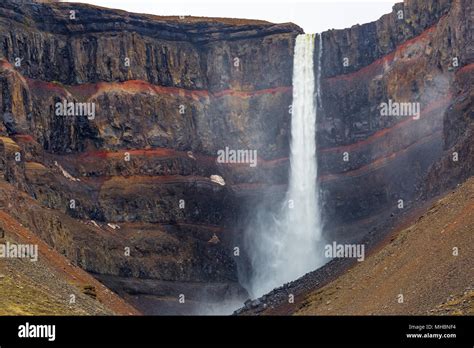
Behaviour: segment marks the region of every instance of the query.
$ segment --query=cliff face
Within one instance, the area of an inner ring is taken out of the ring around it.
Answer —
[[[303,31],[295,25],[246,20],[148,16],[78,4],[43,4],[5,0],[0,6],[0,108],[4,118],[0,125],[0,175],[11,187],[27,193],[36,200],[25,202],[20,195],[12,195],[4,209],[72,261],[94,275],[148,313],[190,313],[199,301],[217,301],[231,297],[245,298],[245,291],[238,285],[235,247],[242,247],[241,237],[249,214],[262,201],[278,202],[285,192],[288,169],[292,65],[294,38]],[[435,194],[472,175],[472,37],[472,5],[468,0],[434,1],[408,1],[375,23],[322,33],[322,107],[318,112],[318,147],[326,229],[334,238],[358,240],[378,231],[397,210],[398,199],[403,199],[408,209],[419,196]],[[421,103],[420,118],[381,117],[377,106],[389,100]],[[216,151],[226,149],[258,151],[258,166],[217,164]],[[90,103],[95,107],[93,116],[56,116],[56,104],[65,102]],[[210,177],[218,174],[226,180],[224,187]],[[451,162],[452,151],[459,151],[459,162]],[[185,294],[186,304],[178,303],[181,294]]]
[[[412,208],[420,208],[425,200],[455,187],[474,174],[474,112],[472,87],[474,82],[473,9],[471,1],[408,1],[394,6],[393,12],[382,17],[375,22],[342,30],[333,30],[322,33],[322,105],[318,111],[318,128],[319,165],[323,204],[323,217],[328,241],[347,242],[361,241],[373,245],[413,212]],[[248,302],[239,313],[254,314],[262,313],[293,314],[295,306],[288,306],[288,294],[303,302],[309,288],[318,294],[320,301],[321,288],[347,270],[354,263],[347,259],[336,259],[320,269],[277,289],[257,300]],[[380,105],[389,101],[419,103],[420,113],[415,117],[381,116]],[[396,279],[404,276],[395,272],[391,275]],[[399,208],[399,199],[403,200],[403,208]],[[398,19],[400,10],[404,18]],[[351,285],[360,281],[352,279]],[[384,276],[392,273],[381,271]],[[346,309],[352,310],[352,303]],[[354,299],[351,289],[350,298]]]
[[[447,180],[455,184],[472,175],[472,141],[469,136],[473,126],[472,69],[474,58],[472,42],[472,1],[407,1],[394,6],[392,13],[381,17],[378,21],[344,30],[335,30],[323,33],[322,86],[322,106],[318,138],[320,147],[321,177],[326,199],[326,219],[334,226],[341,222],[350,223],[379,216],[382,222],[389,214],[400,214],[399,199],[403,200],[403,209],[413,206],[419,197],[441,192],[448,187],[439,183]],[[388,102],[410,103],[419,107],[419,114],[395,117],[382,115],[380,105]],[[345,237],[359,232],[353,226],[340,232]],[[434,169],[433,164],[443,159],[445,164],[439,164],[442,168]],[[433,178],[441,170],[445,179]],[[453,160],[452,152],[458,152],[458,161]],[[363,226],[360,233],[367,234],[367,227]],[[378,222],[370,221],[371,228]]]
[[[144,16],[80,5],[57,4],[43,5],[36,4],[22,5],[7,1],[0,11],[3,28],[1,41],[4,70],[9,70],[8,62],[13,64],[16,58],[22,59],[21,66],[14,70],[23,77],[27,85],[11,86],[23,95],[16,103],[7,99],[5,103],[15,104],[15,120],[18,133],[29,131],[47,151],[58,153],[84,151],[89,144],[104,149],[159,147],[168,147],[197,151],[215,155],[216,149],[223,149],[223,139],[227,139],[225,145],[256,148],[264,154],[272,155],[269,145],[284,141],[277,132],[288,120],[289,89],[291,82],[293,39],[301,30],[293,25],[275,25],[263,22],[234,20],[213,20],[194,18],[173,18]],[[52,102],[64,97],[69,100],[97,102],[96,121],[88,123],[81,119],[54,121],[50,116]],[[248,123],[262,133],[270,127],[274,130],[261,137],[241,130]],[[258,117],[250,117],[257,109],[265,111]],[[238,117],[228,117],[228,107]],[[69,19],[72,10],[76,19]],[[8,82],[14,85],[15,75]],[[35,105],[41,110],[32,112]]]
[[[320,179],[323,199],[323,217],[328,238],[340,240],[359,240],[377,235],[399,221],[398,217],[422,200],[456,185],[473,174],[472,148],[473,110],[473,99],[472,95],[474,50],[472,42],[472,2],[460,1],[409,1],[395,5],[392,13],[382,16],[378,21],[342,30],[332,30],[322,33],[321,84],[321,101],[318,113],[317,135]],[[381,103],[408,103],[419,108],[417,114],[401,116],[381,115]],[[273,184],[281,184],[286,179],[280,173],[288,169],[288,158],[275,163],[267,173]],[[282,198],[285,187],[277,185],[259,192],[273,197],[277,191]],[[315,57],[319,55],[319,37],[317,37]],[[315,58],[315,71],[320,63]],[[398,205],[402,199],[403,209]]]
[[[0,183],[0,244],[5,245],[37,245],[36,262],[20,260],[13,258],[2,258],[0,265],[0,291],[2,295],[0,299],[0,315],[4,316],[19,315],[136,315],[141,314],[121,298],[112,292],[91,275],[73,264],[56,250],[52,249],[47,243],[5,211],[5,207],[12,203],[12,197],[21,196],[20,201],[13,202],[19,207],[30,207],[35,205],[34,199],[30,197],[25,193],[19,193],[4,181]]]
[[[279,158],[287,155],[289,112],[294,37],[302,30],[293,24],[276,25],[261,21],[146,16],[76,4],[45,4],[5,1],[0,7],[0,78],[1,84],[0,107],[4,115],[0,130],[1,174],[7,182],[35,198],[37,205],[20,210],[14,196],[10,212],[68,258],[125,296],[143,295],[134,304],[148,312],[192,313],[196,301],[213,301],[224,297],[247,296],[237,283],[236,264],[232,250],[236,246],[233,230],[237,223],[239,202],[232,189],[233,184],[261,175],[256,169],[252,172],[215,163],[216,152],[223,148],[257,150],[263,166],[266,158]],[[56,116],[56,103],[93,103],[95,114],[82,116]],[[211,174],[225,177],[225,187],[211,180]],[[180,306],[178,300],[182,293],[188,302]]]

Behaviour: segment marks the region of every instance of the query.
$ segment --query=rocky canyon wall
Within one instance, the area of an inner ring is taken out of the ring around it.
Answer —
[[[166,313],[184,294],[190,303],[169,312],[192,312],[196,302],[246,295],[237,283],[236,265],[232,251],[235,246],[233,230],[238,221],[239,200],[233,192],[233,185],[261,175],[257,168],[251,172],[215,162],[217,150],[226,148],[257,150],[261,167],[272,165],[264,160],[286,156],[287,147],[293,47],[295,37],[302,30],[293,24],[276,25],[260,21],[146,16],[76,4],[40,4],[29,2],[6,1],[0,6],[1,106],[3,116],[1,130],[2,175],[6,181],[35,198],[35,206],[18,209],[20,197],[3,197],[12,200],[11,213],[35,231],[54,248],[125,296],[143,295],[136,305],[148,312]],[[94,104],[95,116],[57,116],[56,104],[69,102]],[[213,174],[225,178],[225,186],[210,179]]]
[[[377,220],[396,218],[402,211],[414,206],[420,198],[441,192],[447,188],[442,182],[459,183],[472,174],[472,142],[467,135],[472,131],[473,106],[472,101],[472,66],[474,59],[472,40],[472,1],[406,1],[393,7],[393,12],[382,17],[378,21],[344,30],[333,30],[323,33],[323,57],[322,106],[318,138],[320,146],[321,176],[326,198],[325,214],[329,226],[343,225],[341,235],[376,233]],[[409,103],[420,108],[417,115],[393,116],[381,114],[381,103]],[[359,232],[352,224],[365,220]],[[444,161],[440,168],[434,169],[434,163]]]
[[[278,204],[287,188],[293,43],[302,30],[294,24],[271,24],[263,21],[141,15],[78,4],[43,4],[5,0],[0,6],[0,113],[0,173],[6,186],[0,186],[3,208],[44,239],[51,246],[148,313],[192,313],[203,302],[218,302],[226,298],[246,298],[245,291],[238,285],[237,258],[235,248],[242,248],[241,236],[253,209],[260,204]],[[318,112],[318,142],[325,229],[334,238],[353,240],[380,233],[388,220],[396,221],[400,198],[408,210],[420,199],[446,190],[472,174],[473,149],[472,76],[472,5],[469,0],[406,1],[376,22],[322,33],[322,104]],[[420,103],[420,117],[381,117],[379,106],[387,101]],[[226,149],[258,151],[258,165],[216,163],[217,151]],[[96,108],[93,116],[56,116],[56,104],[65,102],[90,103]],[[225,185],[211,178],[214,174],[223,177]],[[177,301],[183,293],[188,301],[182,305]],[[459,161],[452,161],[453,152],[458,153]]]

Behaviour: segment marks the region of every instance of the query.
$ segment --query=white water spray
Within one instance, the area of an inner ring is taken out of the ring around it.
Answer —
[[[260,220],[250,233],[250,252],[253,274],[248,287],[252,296],[259,296],[283,284],[296,279],[308,272],[320,267],[325,261],[323,255],[321,244],[321,226],[318,200],[316,145],[316,120],[315,85],[317,85],[318,93],[317,98],[320,103],[319,81],[321,74],[320,63],[322,50],[321,41],[319,45],[317,83],[315,79],[313,55],[315,38],[315,34],[305,34],[297,36],[294,54],[293,79],[293,96],[291,130],[291,145],[289,185],[281,212],[278,216],[259,216]]]

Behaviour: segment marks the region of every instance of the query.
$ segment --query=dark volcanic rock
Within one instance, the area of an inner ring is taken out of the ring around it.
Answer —
[[[131,299],[156,315],[163,304],[169,314],[177,296],[189,285],[186,297],[198,302],[201,295],[215,301],[230,294],[244,300],[246,294],[238,285],[237,262],[232,250],[241,244],[247,218],[259,204],[277,205],[286,190],[289,152],[291,88],[294,40],[303,31],[294,24],[276,24],[251,20],[148,16],[72,3],[39,4],[35,2],[6,0],[0,4],[0,177],[9,184],[1,202],[16,218],[40,235],[47,243],[121,293],[144,296],[144,300]],[[473,79],[472,0],[412,0],[394,6],[393,12],[372,23],[322,33],[322,103],[318,110],[318,156],[326,232],[339,241],[373,239],[404,216],[397,208],[398,199],[404,200],[404,211],[416,206],[418,200],[453,186],[473,174],[473,126],[472,89]],[[331,266],[309,276],[307,282],[291,284],[266,299],[247,303],[256,312],[288,296],[288,290],[316,286],[335,274]],[[258,166],[216,163],[217,151],[225,148],[258,151]],[[380,116],[379,104],[390,101],[420,103],[420,118]],[[56,102],[94,103],[95,116],[55,116]],[[35,201],[24,200],[19,192],[27,192]],[[453,151],[459,154],[460,161],[452,162]],[[219,184],[213,175],[222,177],[226,185]]]
[[[460,182],[472,174],[472,160],[468,160],[472,146],[468,145],[472,126],[472,87],[472,65],[474,58],[472,43],[472,1],[410,1],[395,5],[392,13],[381,17],[378,21],[344,30],[333,30],[323,33],[322,76],[322,104],[319,109],[317,138],[320,151],[319,163],[324,199],[324,214],[327,230],[345,239],[359,238],[367,233],[364,223],[359,227],[353,223],[372,218],[372,224],[377,225],[377,214],[383,219],[387,211],[398,212],[397,201],[402,198],[405,208],[413,206],[413,202],[430,186],[430,190],[440,193],[446,185],[442,181]],[[418,103],[420,110],[419,120],[408,117],[380,116],[380,105],[389,101]],[[441,171],[432,167],[443,158],[451,158],[453,150],[447,150],[457,142],[464,161],[436,165],[447,167],[440,178],[432,178]],[[398,19],[398,12],[403,10],[403,19]],[[344,67],[344,58],[349,59]]]
[[[274,24],[261,21],[225,19],[162,17],[134,14],[86,5],[64,3],[42,4],[31,1],[6,0],[0,6],[0,108],[3,116],[0,125],[0,172],[5,180],[30,194],[43,208],[52,209],[57,215],[38,208],[17,209],[20,202],[11,207],[18,218],[33,229],[47,242],[77,264],[100,277],[114,289],[123,293],[127,279],[133,278],[136,291],[156,299],[146,301],[151,312],[159,314],[161,297],[177,297],[178,288],[165,286],[158,295],[151,292],[145,281],[189,283],[187,297],[194,301],[209,297],[216,301],[223,296],[246,297],[237,282],[237,267],[232,251],[236,244],[235,230],[239,217],[239,199],[235,197],[232,185],[257,181],[268,177],[265,170],[272,167],[271,160],[287,156],[294,37],[303,31],[293,24]],[[223,148],[257,150],[264,169],[217,164],[215,160],[217,151]],[[95,103],[95,117],[55,115],[56,103]],[[221,175],[225,181],[225,187],[211,180],[212,175]],[[277,168],[279,180],[286,180],[286,170]],[[130,256],[124,255],[124,248],[129,248]],[[15,162],[17,152],[22,158]],[[228,288],[241,290],[223,291]]]
[[[474,81],[474,49],[472,37],[472,1],[435,1],[408,1],[394,6],[393,12],[375,22],[342,30],[333,30],[322,33],[322,103],[318,110],[318,127],[319,165],[326,235],[339,243],[358,241],[369,246],[377,242],[404,218],[411,208],[417,207],[425,200],[457,185],[474,174],[474,113],[472,88]],[[330,263],[318,270],[271,292],[254,307],[251,300],[236,314],[258,314],[267,307],[277,309],[271,313],[283,313],[290,293],[296,297],[310,289],[315,290],[346,270],[350,263],[339,260]],[[390,101],[419,103],[421,112],[418,120],[408,117],[381,117],[379,104]],[[404,204],[403,210],[396,206],[401,198]],[[397,13],[403,10],[404,19],[398,19]],[[344,57],[349,64],[344,66]]]

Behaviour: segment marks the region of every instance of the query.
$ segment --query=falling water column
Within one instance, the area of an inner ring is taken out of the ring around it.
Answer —
[[[319,93],[320,62],[322,47],[319,47],[317,81],[315,82],[314,64],[313,55],[315,38],[314,34],[297,35],[294,53],[293,76],[293,95],[291,129],[291,143],[289,183],[285,201],[279,214],[269,214],[265,212],[260,214],[258,222],[251,229],[251,246],[250,255],[252,260],[253,274],[250,286],[250,291],[253,296],[259,296],[285,283],[296,279],[308,272],[314,270],[325,263],[320,244],[321,230],[317,181],[316,136],[316,96],[315,91],[316,85]]]
[[[290,164],[289,185],[286,198],[289,203],[285,216],[284,252],[281,256],[282,277],[287,281],[293,280],[318,267],[321,263],[322,255],[318,247],[318,242],[321,237],[321,229],[317,180],[316,135],[316,117],[315,88],[319,81],[315,83],[314,62],[313,58],[315,34],[305,34],[297,36],[295,49],[293,80],[293,108],[291,124]],[[321,55],[320,49],[318,59]]]

